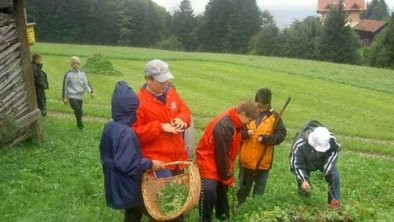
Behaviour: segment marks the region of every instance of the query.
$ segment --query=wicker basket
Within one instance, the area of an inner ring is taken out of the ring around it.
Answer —
[[[148,212],[153,219],[160,221],[172,220],[187,212],[197,205],[199,201],[201,186],[201,180],[200,175],[198,169],[196,165],[189,161],[177,161],[175,162],[167,163],[166,166],[171,165],[188,165],[183,174],[177,175],[175,176],[159,178],[154,175],[156,174],[149,173],[145,173],[142,178],[142,193],[145,206]],[[188,194],[186,200],[183,205],[178,211],[171,214],[165,214],[161,212],[158,206],[157,197],[159,192],[163,190],[168,182],[186,185],[184,186],[187,188]]]

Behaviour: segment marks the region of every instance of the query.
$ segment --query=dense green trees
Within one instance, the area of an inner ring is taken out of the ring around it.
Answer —
[[[173,50],[243,53],[272,56],[282,56],[307,59],[316,59],[342,63],[359,63],[359,57],[357,52],[359,41],[355,33],[347,24],[347,17],[343,9],[343,3],[332,7],[323,26],[319,17],[308,17],[301,21],[295,20],[290,26],[280,31],[269,11],[261,11],[254,0],[211,0],[207,3],[204,14],[195,16],[190,0],[182,0],[179,9],[174,11],[172,15],[163,8],[150,0],[53,0],[49,1],[39,0],[25,0],[29,23],[34,21],[37,41],[89,44],[121,45],[139,47],[152,47]],[[370,64],[378,66],[388,66],[386,62],[392,64],[390,58],[392,50],[388,44],[392,38],[393,31],[385,32],[385,37],[379,37],[377,42],[368,52]],[[373,0],[368,4],[369,8],[364,17],[374,19],[383,19],[387,13],[387,6],[384,0]]]
[[[327,18],[324,23],[324,27],[319,46],[320,55],[320,59],[333,62],[344,63],[359,63],[359,57],[357,51],[358,47],[360,46],[359,39],[355,33],[347,23],[347,16],[344,10],[344,5],[342,0],[338,5],[333,5],[329,10]]]
[[[369,64],[373,66],[382,67],[387,67],[393,69],[394,69],[394,13],[393,13],[387,25],[387,26],[383,32],[379,34],[375,42],[372,44],[371,49],[369,55]]]
[[[252,54],[265,55],[270,56],[278,55],[279,51],[279,43],[278,39],[279,29],[276,24],[273,17],[270,12],[265,10],[261,14],[261,27],[258,33],[252,38],[249,49]]]
[[[319,47],[321,35],[322,35],[323,27],[320,21],[320,18],[318,17],[309,16],[302,21],[295,20],[290,27],[282,31],[279,38],[280,38],[282,43],[281,51],[279,52],[281,56],[309,59],[317,59],[319,56]]]
[[[363,19],[382,20],[383,20],[389,17],[388,8],[386,3],[385,0],[372,0],[371,2],[367,3],[367,11],[364,12],[362,16],[363,18]]]
[[[194,15],[194,12],[192,8],[189,0],[183,0],[180,5],[179,10],[175,11],[173,17],[172,28],[172,32],[176,38],[180,41],[184,49],[188,51],[192,51],[197,49],[199,45],[197,34],[198,29],[197,25],[197,21]]]

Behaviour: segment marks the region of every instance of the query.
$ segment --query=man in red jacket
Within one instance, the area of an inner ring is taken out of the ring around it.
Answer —
[[[200,140],[196,150],[196,162],[198,166],[202,180],[202,189],[200,198],[199,209],[200,217],[199,221],[211,221],[213,208],[215,205],[216,214],[216,218],[220,220],[224,220],[229,217],[229,207],[227,195],[228,187],[232,185],[234,180],[234,163],[239,151],[241,140],[241,131],[247,123],[257,118],[258,114],[257,104],[250,101],[245,101],[232,108],[220,114],[210,121],[204,132],[203,136]]]
[[[171,162],[180,160],[184,161],[188,161],[188,156],[183,138],[183,131],[190,125],[191,119],[191,114],[188,107],[169,81],[174,78],[169,69],[167,63],[161,60],[156,59],[148,62],[145,66],[145,79],[146,83],[142,86],[138,93],[140,105],[137,111],[137,120],[132,126],[135,130],[140,140],[142,153],[144,157],[160,160],[164,162]],[[175,166],[169,170],[158,171],[156,175],[162,177],[175,175],[180,173],[182,169],[178,166]]]

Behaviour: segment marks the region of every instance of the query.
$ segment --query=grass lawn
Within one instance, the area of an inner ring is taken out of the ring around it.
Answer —
[[[252,99],[257,89],[268,86],[273,92],[273,106],[278,110],[289,95],[292,100],[283,116],[288,132],[287,140],[276,148],[275,158],[264,198],[251,199],[236,211],[234,221],[390,221],[394,216],[394,195],[391,191],[394,183],[394,124],[393,99],[394,71],[374,68],[301,60],[279,58],[206,53],[189,53],[119,47],[85,46],[41,43],[32,47],[31,52],[39,52],[43,55],[44,69],[49,75],[50,88],[47,92],[49,116],[42,120],[45,142],[40,145],[27,142],[18,147],[8,148],[0,150],[0,210],[0,221],[122,221],[122,212],[106,208],[103,191],[103,177],[99,158],[98,145],[104,123],[110,119],[110,100],[115,82],[124,79],[136,90],[143,84],[143,66],[150,58],[160,58],[169,62],[170,68],[175,77],[174,84],[192,111],[197,129],[196,143],[209,119],[223,110],[236,104],[240,99]],[[343,209],[338,212],[327,208],[325,202],[327,188],[323,178],[319,173],[312,174],[313,191],[310,199],[300,199],[297,194],[295,178],[289,171],[288,156],[291,141],[297,129],[308,119],[317,119],[334,131],[343,146],[338,165],[341,176]],[[69,58],[73,55],[81,56],[82,64],[95,52],[100,52],[109,58],[117,69],[123,72],[125,76],[105,76],[88,73],[88,77],[97,95],[95,99],[84,97],[84,109],[86,130],[82,133],[77,131],[71,109],[61,103],[61,91],[63,75],[69,68]],[[186,221],[198,221],[198,212],[196,208],[185,217]],[[230,191],[230,202],[232,202],[232,191]]]

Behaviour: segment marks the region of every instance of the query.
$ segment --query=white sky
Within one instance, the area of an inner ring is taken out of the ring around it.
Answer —
[[[295,18],[301,20],[308,16],[314,16],[318,14],[316,14],[317,2],[319,0],[257,0],[257,3],[261,10],[269,10],[274,17],[279,27],[284,27],[290,25]],[[179,5],[182,0],[151,0],[166,8],[167,11],[172,12],[178,9]],[[196,14],[202,14],[205,10],[205,6],[209,0],[190,0],[195,13]],[[391,11],[394,11],[394,0],[385,0],[386,3]],[[370,2],[370,0],[366,0],[366,2]]]

